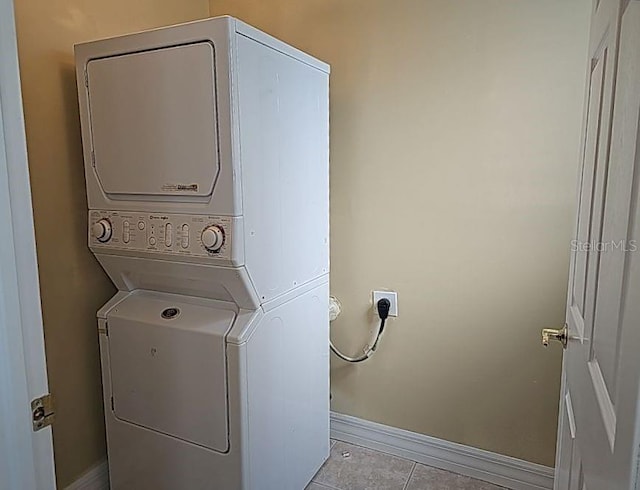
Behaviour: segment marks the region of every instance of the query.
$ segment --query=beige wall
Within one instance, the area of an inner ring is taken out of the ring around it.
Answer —
[[[399,291],[400,318],[390,322],[376,357],[358,367],[332,360],[332,410],[549,465],[553,465],[561,357],[557,346],[545,351],[540,345],[540,328],[563,323],[569,246],[573,212],[590,1],[577,0],[210,0],[211,15],[232,14],[331,63],[331,131],[332,293],[341,299],[345,313],[332,325],[334,341],[346,351],[355,354],[371,333],[370,291],[384,286]]]
[[[58,487],[63,488],[91,466],[106,457],[95,312],[115,290],[86,247],[86,220],[87,214],[72,47],[74,43],[204,17],[208,14],[207,0],[122,1],[70,0],[16,0],[16,18],[37,243],[50,388],[57,398],[57,417],[54,427],[54,444]]]

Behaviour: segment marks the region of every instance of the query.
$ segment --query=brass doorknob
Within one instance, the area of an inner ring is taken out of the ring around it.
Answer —
[[[549,340],[553,340],[561,342],[564,349],[566,349],[568,340],[568,329],[566,323],[562,329],[542,329],[542,343],[546,348],[549,344]]]

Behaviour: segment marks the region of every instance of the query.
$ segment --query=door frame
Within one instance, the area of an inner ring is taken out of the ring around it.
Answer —
[[[32,427],[30,403],[33,399],[48,393],[48,387],[36,250],[19,73],[16,32],[12,0],[0,0],[0,229],[2,233],[0,240],[0,395],[0,470],[0,487],[12,489],[56,489],[51,426],[34,433]]]

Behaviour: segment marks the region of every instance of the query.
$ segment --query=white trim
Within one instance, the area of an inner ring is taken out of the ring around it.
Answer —
[[[51,431],[49,427],[34,433],[31,426],[30,401],[48,392],[36,254],[21,94],[13,6],[12,0],[0,0],[0,225],[3,235],[0,245],[0,424],[6,432],[0,439],[0,487],[7,483],[9,488],[34,488],[47,490],[55,488],[55,480]]]
[[[438,468],[479,479],[514,490],[548,490],[553,488],[553,469],[548,467],[487,451],[388,426],[346,415],[332,412],[330,416],[332,438],[380,451]]]
[[[108,462],[104,460],[90,469],[65,489],[66,490],[109,490]]]

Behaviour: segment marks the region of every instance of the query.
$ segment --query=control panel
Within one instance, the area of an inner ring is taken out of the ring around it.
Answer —
[[[103,247],[109,249],[114,249],[200,257],[213,257],[232,260],[232,241],[234,218],[210,216],[114,211],[100,211],[92,210],[89,215],[89,245],[93,247]]]

